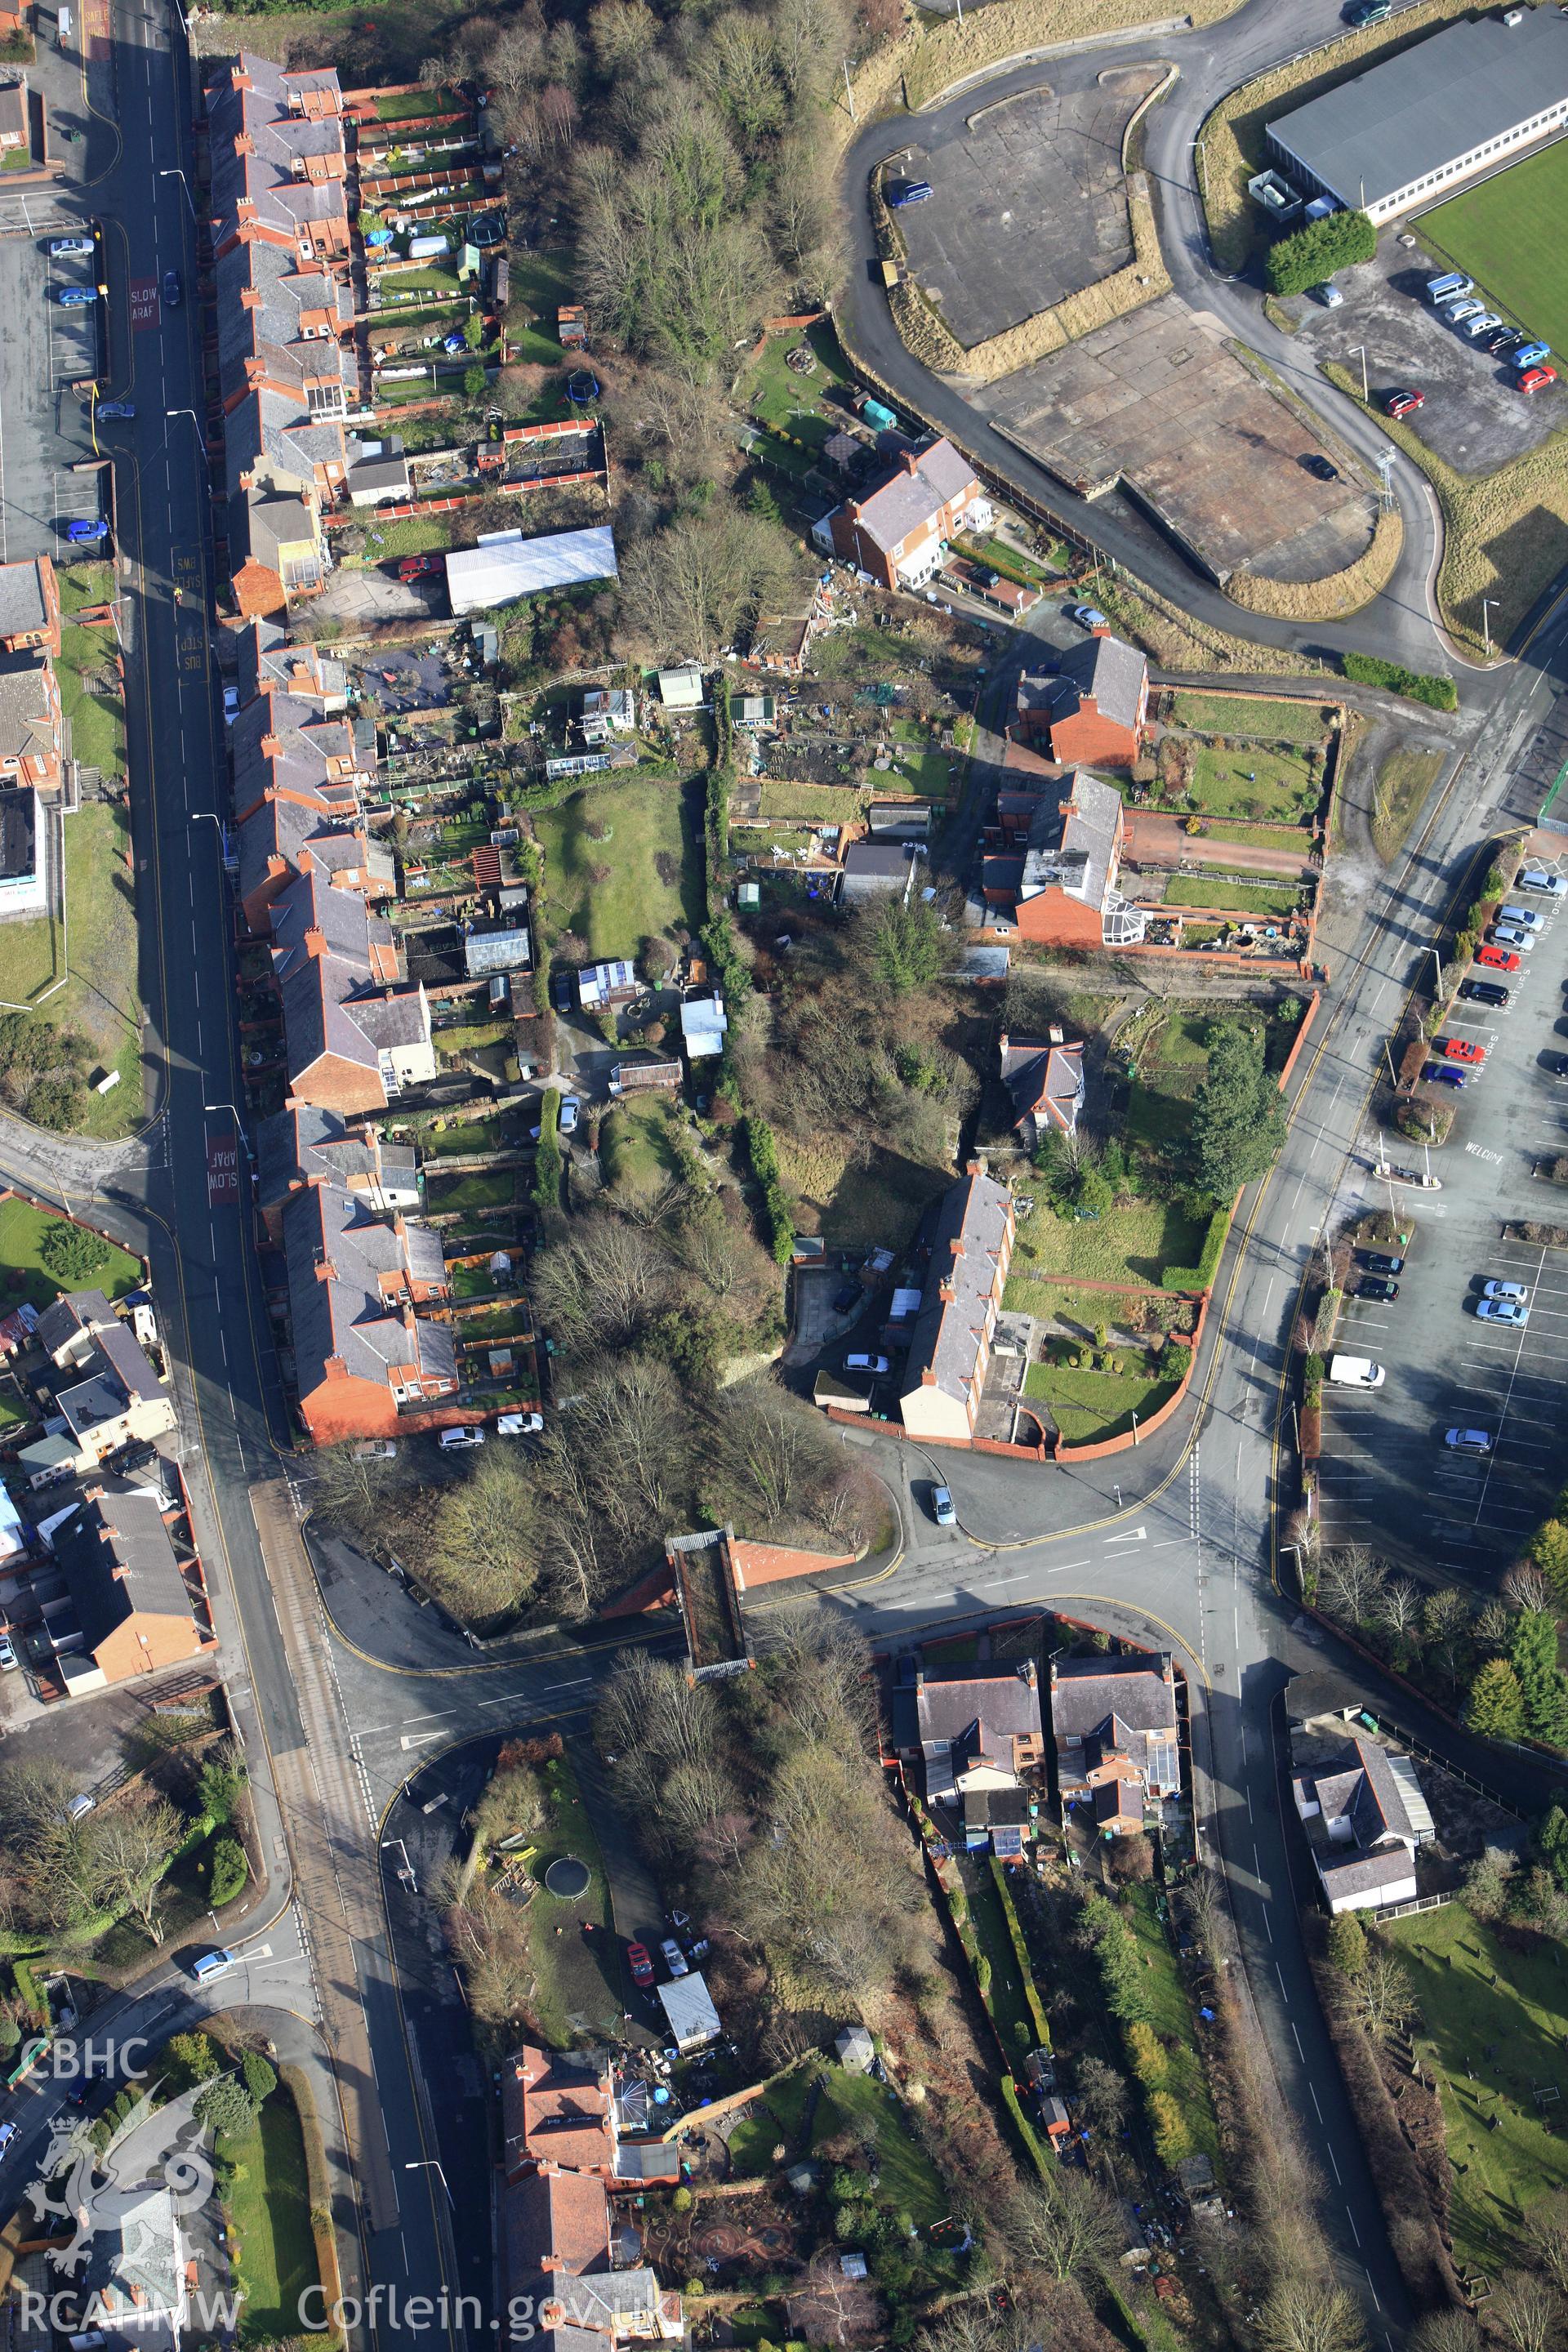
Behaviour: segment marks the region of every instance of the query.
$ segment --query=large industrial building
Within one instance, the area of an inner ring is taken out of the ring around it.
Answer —
[[[1366,213],[1378,225],[1429,204],[1568,125],[1568,16],[1544,4],[1454,24],[1267,125],[1270,149],[1298,185]]]

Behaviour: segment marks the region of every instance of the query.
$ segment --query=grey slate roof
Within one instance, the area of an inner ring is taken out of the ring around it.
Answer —
[[[1525,8],[1521,24],[1510,27],[1497,13],[1447,26],[1322,96],[1268,122],[1268,136],[1347,205],[1376,204],[1534,118],[1568,95],[1568,22],[1553,5]]]
[[[26,653],[0,656],[0,756],[12,759],[44,757],[58,747],[56,717],[48,691],[48,672],[42,654]]]
[[[1052,1724],[1058,1740],[1095,1735],[1110,1718],[1133,1732],[1175,1731],[1177,1721],[1174,1688],[1163,1678],[1170,1661],[1165,1655],[1137,1655],[1057,1660],[1052,1670]]]
[[[856,526],[886,553],[931,520],[942,506],[957,499],[974,482],[973,470],[945,438],[916,454],[913,473],[901,467],[860,503]]]
[[[1076,690],[1071,703],[1058,703],[1053,709],[1054,718],[1065,717],[1080,696],[1092,695],[1101,715],[1130,730],[1135,725],[1147,677],[1147,665],[1143,655],[1114,636],[1090,636],[1069,649],[1059,661],[1059,674]]]
[[[1314,1844],[1313,1852],[1320,1876],[1331,1901],[1345,1895],[1396,1886],[1414,1879],[1415,1870],[1415,1859],[1408,1849],[1400,1843],[1364,1853],[1352,1847],[1333,1848]]]
[[[156,1491],[115,1476],[97,1475],[88,1491],[81,1511],[55,1538],[55,1559],[66,1577],[76,1612],[89,1648],[94,1649],[132,1613],[189,1618],[191,1604]]]
[[[43,629],[48,617],[43,592],[41,567],[43,558],[34,558],[0,564],[0,638],[6,638]]]
[[[288,1270],[291,1325],[300,1393],[307,1399],[323,1381],[328,1360],[341,1356],[350,1374],[384,1387],[390,1366],[417,1367],[426,1378],[455,1378],[455,1347],[450,1328],[416,1313],[411,1329],[382,1293],[381,1277],[389,1276],[395,1287],[412,1271],[410,1242],[427,1264],[424,1230],[410,1224],[403,1233],[371,1213],[345,1186],[331,1181],[311,1186],[290,1198],[283,1212],[283,1241]]]
[[[374,1173],[376,1152],[369,1139],[350,1132],[337,1113],[307,1105],[281,1110],[259,1124],[256,1132],[258,1202],[262,1209],[278,1204],[314,1175],[334,1176],[342,1181]]]
[[[901,893],[909,880],[911,858],[907,846],[884,841],[861,840],[850,845],[844,858],[841,887],[844,896],[852,899]]]
[[[102,1291],[95,1288],[68,1293],[52,1302],[39,1316],[37,1335],[39,1343],[51,1357],[84,1332],[102,1329],[116,1319],[114,1308]]]
[[[1060,1105],[1063,1123],[1069,1129],[1075,1124],[1085,1091],[1084,1052],[1082,1042],[1055,1044],[1047,1040],[1006,1037],[1000,1056],[1000,1074],[1012,1099],[1016,1119],[1020,1121],[1041,1111],[1049,1101]]]
[[[934,1371],[936,1387],[946,1395],[966,1401],[975,1372],[983,1335],[987,1336],[996,1309],[991,1295],[1010,1213],[1010,1197],[1005,1187],[973,1170],[958,1181],[943,1198],[937,1213],[924,1302],[912,1331],[902,1390],[907,1393],[921,1387],[925,1369]],[[941,1286],[945,1277],[954,1296],[943,1299]]]
[[[1016,1663],[997,1663],[989,1673],[976,1665],[927,1672],[916,1689],[916,1721],[921,1742],[958,1739],[978,1724],[993,1741],[1043,1735],[1039,1691]]]
[[[1018,888],[1019,899],[1028,899],[1056,883],[1090,907],[1103,908],[1114,856],[1121,804],[1117,789],[1083,769],[1076,769],[1067,795],[1047,784],[1029,829]]]

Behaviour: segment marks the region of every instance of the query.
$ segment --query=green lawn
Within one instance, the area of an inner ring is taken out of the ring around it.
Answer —
[[[15,1197],[0,1201],[0,1284],[5,1286],[5,1311],[23,1299],[42,1309],[59,1294],[61,1286],[45,1267],[39,1248],[46,1230],[62,1221]],[[89,1277],[90,1286],[103,1290],[112,1301],[138,1286],[142,1278],[141,1263],[128,1253],[109,1244],[110,1261]]]
[[[1371,831],[1374,847],[1385,863],[1395,855],[1444,764],[1445,753],[1403,747],[1387,753],[1379,764]]]
[[[123,703],[113,667],[118,650],[113,629],[84,626],[63,620],[61,655],[56,667],[64,714],[68,725],[72,752],[81,764],[100,768],[106,776],[123,776],[126,763]],[[104,691],[89,691],[88,678],[95,679]]]
[[[1068,1443],[1091,1443],[1131,1433],[1134,1413],[1142,1423],[1176,1391],[1177,1381],[1138,1374],[1104,1373],[1070,1367],[1034,1363],[1026,1369],[1024,1394],[1048,1404],[1051,1418]],[[1007,1285],[1007,1304],[1013,1304],[1014,1281]]]
[[[1568,350],[1568,253],[1562,228],[1568,202],[1568,152],[1559,142],[1420,216],[1420,237],[1438,256],[1470,274],[1492,308],[1507,312],[1558,352]]]
[[[457,1157],[476,1155],[498,1150],[503,1144],[500,1121],[491,1120],[449,1126],[440,1130],[429,1127],[421,1132],[418,1141],[426,1157]]]
[[[1254,699],[1178,690],[1172,698],[1172,723],[1178,728],[1234,737],[1247,737],[1268,742],[1289,742],[1304,747],[1323,742],[1329,730],[1330,710],[1310,701]]]
[[[763,2099],[749,2110],[730,2137],[729,2147],[736,2177],[765,2174],[773,2168],[773,2149],[782,2142],[791,2153],[803,2128],[813,2077],[804,2067],[797,2067],[773,2084]]]
[[[531,1867],[538,1883],[528,1908],[529,1948],[536,1977],[535,1991],[529,2006],[549,2047],[571,2047],[584,2036],[610,2034],[618,2022],[624,2004],[620,1948],[609,1933],[611,1915],[608,1884],[600,1848],[582,1801],[570,1759],[562,1758],[538,1767],[547,1797],[548,1816]],[[568,1853],[588,1867],[591,1884],[583,1894],[563,1900],[551,1895],[542,1881],[552,1861]],[[584,1942],[577,1924],[585,1918],[600,1932]]]
[[[1294,914],[1301,905],[1302,893],[1300,887],[1243,883],[1199,875],[1177,876],[1167,884],[1163,902],[1166,906],[1238,910],[1249,916],[1284,918]]]
[[[109,1096],[89,1095],[81,1131],[102,1137],[122,1135],[141,1120],[143,1094],[141,1055],[138,939],[131,879],[125,861],[129,842],[128,818],[119,804],[89,801],[64,820],[68,937],[48,916],[0,926],[0,996],[12,1005],[37,1004],[40,1016],[87,1035],[92,1056],[89,1078],[118,1067],[121,1082]],[[37,1003],[64,971],[67,983]]]
[[[437,1054],[444,1058],[455,1058],[463,1054],[485,1049],[510,1040],[514,1033],[511,1022],[445,1024],[434,1032],[434,1042]]]
[[[1536,2084],[1562,2084],[1562,2053],[1568,2032],[1568,1975],[1556,1964],[1560,1948],[1547,1938],[1530,1953],[1508,1949],[1458,1904],[1394,1924],[1384,1932],[1410,1971],[1420,2016],[1415,2029],[1418,2054],[1436,2073],[1453,2171],[1451,2225],[1461,2266],[1477,2266],[1493,2279],[1505,2263],[1528,2258],[1522,2215],[1538,2198],[1568,2186],[1568,2138],[1562,2134],[1562,2105],[1537,2112],[1531,2094]]]
[[[279,2086],[262,2105],[254,2129],[241,2139],[224,2142],[223,2152],[233,2159],[236,2169],[222,2192],[237,2246],[231,2249],[244,2300],[240,2341],[270,2345],[298,2333],[300,2297],[321,2283],[310,2219],[305,2150],[298,2113],[287,2092]]]
[[[1100,1219],[1079,1221],[1059,1216],[1041,1200],[1031,1216],[1019,1225],[1008,1286],[1009,1297],[1020,1281],[1032,1286],[1049,1275],[1134,1286],[1157,1286],[1166,1265],[1195,1264],[1207,1223],[1173,1202],[1140,1200],[1110,1209]]]
[[[518,1171],[510,1168],[495,1170],[479,1170],[455,1176],[433,1176],[426,1181],[426,1203],[432,1213],[508,1205],[513,1202]]]
[[[380,97],[375,100],[375,114],[380,121],[390,121],[462,112],[462,102],[446,85],[438,89],[400,92]]]
[[[1215,816],[1252,817],[1294,824],[1310,821],[1321,795],[1321,771],[1310,772],[1304,752],[1253,749],[1220,751],[1206,744],[1198,753],[1193,784],[1187,797],[1198,814]]]
[[[833,433],[842,428],[842,417],[824,403],[827,393],[848,380],[833,327],[824,320],[801,333],[790,331],[770,336],[741,388],[741,401],[753,419],[807,445],[802,468]],[[803,341],[809,344],[818,362],[810,376],[799,376],[786,365],[786,353]],[[787,464],[792,454],[786,443],[777,453],[779,462]]]
[[[620,1192],[645,1194],[655,1190],[660,1181],[678,1173],[678,1163],[671,1147],[667,1098],[662,1094],[643,1097],[620,1104],[608,1114],[600,1129],[600,1160],[606,1182]]]
[[[1277,848],[1306,857],[1310,854],[1313,836],[1310,826],[1248,824],[1209,823],[1204,835],[1194,838],[1186,855],[1204,857],[1205,843],[1224,843]]]
[[[374,562],[416,554],[444,551],[452,546],[451,517],[447,515],[414,516],[367,526],[365,561]]]
[[[572,251],[564,247],[521,255],[513,247],[510,255],[508,334],[509,351],[514,361],[557,367],[568,362],[568,355],[556,338],[557,310],[576,299]]]
[[[1207,2154],[1218,2169],[1220,2157],[1217,2126],[1194,2036],[1192,2008],[1174,1953],[1156,1910],[1157,1891],[1150,1882],[1131,1885],[1129,1918],[1138,1941],[1143,1970],[1138,1982],[1150,2008],[1150,2022],[1165,2048],[1169,2063],[1168,2090],[1175,2099],[1191,2135],[1194,2148]]]
[[[907,719],[895,719],[890,731],[893,740],[891,778],[899,779],[906,792],[926,799],[935,800],[946,798],[952,764],[949,755],[932,745],[931,736]]]
[[[763,819],[802,819],[837,825],[856,822],[863,815],[868,794],[849,788],[781,781],[763,781],[760,790],[760,814]]]
[[[705,889],[700,838],[686,821],[686,796],[680,784],[647,781],[616,786],[596,785],[551,810],[539,811],[532,821],[545,860],[543,887],[538,900],[540,927],[548,944],[568,930],[585,940],[592,959],[635,958],[640,940],[683,923],[695,932],[705,919]],[[607,827],[606,838],[591,838],[589,825]]]
[[[998,538],[964,536],[957,541],[961,551],[1020,585],[1046,588],[1057,583],[1060,573],[1045,566]]]
[[[990,2004],[1010,2063],[1020,2065],[1024,2053],[1034,2046],[1037,2038],[1018,1965],[987,1855],[963,1858],[960,1866],[963,1885],[969,1901],[971,1919],[981,1950],[991,1963]],[[1015,2029],[1023,2026],[1022,2041]]]
[[[813,2123],[814,2148],[847,2129],[876,2144],[880,2181],[878,2198],[896,2211],[906,2212],[917,2227],[927,2228],[946,2217],[951,2204],[938,2175],[922,2150],[905,2129],[897,2101],[889,2090],[872,2076],[850,2074],[838,2070],[825,2080]]]

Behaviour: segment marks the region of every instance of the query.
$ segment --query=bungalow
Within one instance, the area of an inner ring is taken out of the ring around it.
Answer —
[[[1373,1740],[1353,1736],[1346,1748],[1320,1760],[1298,1761],[1302,1743],[1293,1738],[1292,1794],[1329,1909],[1336,1915],[1356,1909],[1378,1909],[1417,1897],[1415,1850],[1433,1830],[1432,1819],[1410,1759],[1386,1751]]]
[[[10,655],[41,648],[58,658],[60,651],[60,605],[58,578],[50,557],[46,554],[0,564],[0,651]]]
[[[1000,1076],[1011,1097],[1014,1126],[1026,1150],[1034,1150],[1045,1134],[1055,1131],[1070,1137],[1075,1134],[1085,1095],[1084,1048],[1082,1041],[1066,1042],[1062,1031],[1053,1028],[1045,1040],[1001,1035],[999,1039]]]
[[[689,1061],[711,1058],[723,1053],[728,1017],[722,998],[715,992],[687,999],[680,1007],[683,1048]]]
[[[944,1197],[937,1213],[921,1310],[912,1328],[900,1398],[903,1425],[911,1437],[964,1443],[973,1436],[984,1389],[993,1336],[1010,1264],[1016,1223],[1011,1195],[974,1161]]]
[[[1050,1669],[1050,1697],[1059,1790],[1065,1807],[1082,1801],[1091,1807],[1098,1830],[1108,1838],[1142,1831],[1147,1805],[1180,1792],[1178,1716],[1173,1656],[1136,1653],[1124,1655],[1056,1660]]]

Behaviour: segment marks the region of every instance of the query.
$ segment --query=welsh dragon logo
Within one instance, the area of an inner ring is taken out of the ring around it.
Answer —
[[[37,2221],[69,2222],[72,2233],[68,2242],[49,2249],[49,2262],[58,2272],[73,2276],[84,2262],[109,2200],[128,2189],[145,2185],[144,2163],[128,2143],[154,2111],[150,2098],[142,2096],[121,2125],[110,2147],[100,2154],[93,2145],[89,2122],[57,2116],[40,2161],[40,2176],[25,2190]],[[189,2116],[178,2126],[178,2137],[162,2152],[160,2173],[176,2215],[195,2212],[206,2203],[215,2187],[211,2163],[202,2144],[204,2128]]]

